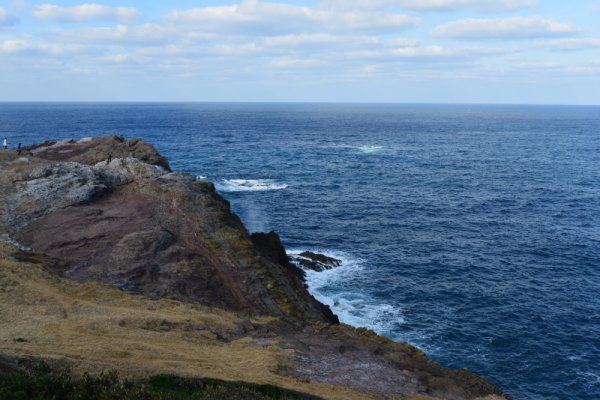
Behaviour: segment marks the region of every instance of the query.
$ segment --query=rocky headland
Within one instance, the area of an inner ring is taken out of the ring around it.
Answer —
[[[79,372],[115,369],[133,379],[159,373],[271,384],[328,399],[508,399],[493,383],[463,369],[453,370],[442,367],[410,344],[393,342],[366,329],[340,324],[337,317],[307,291],[302,268],[321,270],[338,267],[340,261],[314,253],[303,253],[290,259],[275,232],[250,234],[211,183],[201,182],[184,173],[172,172],[167,161],[151,146],[139,140],[126,140],[121,136],[46,143],[27,148],[19,155],[13,151],[0,151],[0,375],[38,358],[57,368],[68,366]]]

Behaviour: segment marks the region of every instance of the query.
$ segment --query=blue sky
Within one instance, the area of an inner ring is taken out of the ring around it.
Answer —
[[[425,0],[207,1],[101,1],[97,2],[65,1],[44,2],[0,0],[0,101],[308,101],[571,104],[600,104],[600,0],[563,1],[553,0]]]

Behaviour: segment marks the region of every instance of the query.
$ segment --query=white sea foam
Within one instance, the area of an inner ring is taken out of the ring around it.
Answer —
[[[208,179],[207,176],[199,175],[197,175],[196,178],[196,180],[200,181],[204,181],[204,180]]]
[[[350,325],[366,327],[382,334],[391,333],[395,326],[404,322],[399,309],[389,304],[379,302],[356,288],[349,287],[351,282],[356,279],[364,268],[364,261],[343,252],[319,249],[309,249],[313,252],[323,254],[341,260],[342,263],[340,267],[320,272],[306,269],[307,284],[311,293],[321,302],[329,306],[341,321]],[[301,250],[289,250],[288,254],[297,255],[307,249]]]
[[[269,179],[227,179],[216,184],[217,190],[224,192],[239,192],[262,191],[279,190],[288,188],[287,184],[277,182],[277,181]]]
[[[384,146],[369,144],[366,144],[362,145],[343,145],[333,146],[335,147],[354,150],[353,151],[365,154],[369,154],[378,153],[384,150]]]
[[[358,150],[364,153],[375,153],[380,152],[384,148],[383,146],[373,145],[364,145],[356,147]]]

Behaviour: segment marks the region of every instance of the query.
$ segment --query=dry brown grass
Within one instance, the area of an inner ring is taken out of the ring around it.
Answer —
[[[30,356],[66,362],[77,372],[96,372],[116,368],[122,376],[133,378],[162,373],[193,377],[206,377],[275,385],[332,399],[366,399],[368,395],[344,388],[324,384],[303,382],[275,373],[293,364],[293,352],[276,346],[277,338],[271,339],[271,344],[264,346],[251,345],[254,339],[246,336],[230,342],[219,339],[218,332],[232,330],[243,321],[243,317],[223,310],[164,299],[157,300],[131,295],[115,289],[95,284],[78,285],[57,277],[46,271],[39,265],[20,262],[13,257],[16,250],[13,246],[0,242],[0,352],[16,356]],[[256,324],[268,323],[266,318],[252,320]]]

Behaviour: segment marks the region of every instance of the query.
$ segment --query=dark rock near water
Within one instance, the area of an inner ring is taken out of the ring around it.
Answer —
[[[342,265],[342,261],[338,259],[321,254],[308,251],[306,251],[290,257],[292,260],[303,268],[313,270],[319,272],[339,267]]]
[[[275,262],[285,265],[288,263],[288,257],[279,237],[277,233],[273,231],[266,233],[251,233],[251,239],[260,251],[262,255]]]
[[[281,277],[280,281],[287,282],[282,288],[289,294],[292,294],[292,299],[303,298],[298,304],[303,312],[306,312],[304,304],[309,304],[317,308],[327,321],[335,324],[339,324],[339,320],[329,307],[317,301],[312,295],[308,294],[305,282],[305,273],[301,269],[289,262],[289,258],[284,248],[278,235],[274,231],[267,233],[252,233],[251,238],[257,251],[263,258],[263,260],[268,267],[275,275]],[[306,293],[309,298],[304,298]]]

